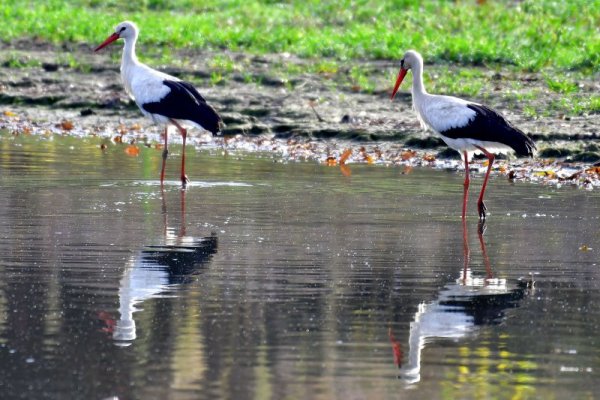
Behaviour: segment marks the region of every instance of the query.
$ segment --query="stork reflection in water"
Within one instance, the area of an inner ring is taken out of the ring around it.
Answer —
[[[113,320],[107,312],[99,314],[105,325],[104,330],[112,334],[112,338],[120,345],[128,345],[137,338],[135,321],[133,314],[140,310],[139,305],[149,299],[158,297],[177,290],[179,285],[187,284],[194,281],[194,277],[201,272],[217,251],[218,241],[215,233],[205,237],[195,237],[186,235],[185,214],[185,199],[186,191],[181,190],[181,202],[180,225],[178,231],[168,225],[168,215],[164,192],[162,190],[163,237],[160,243],[146,246],[131,257],[126,266],[119,284],[119,320]]]
[[[388,333],[392,348],[395,363],[400,369],[400,378],[410,384],[419,382],[421,377],[421,354],[426,344],[439,339],[459,340],[476,333],[481,325],[498,325],[504,318],[506,309],[516,308],[532,283],[522,278],[512,283],[494,277],[484,240],[485,222],[480,222],[478,226],[478,236],[486,272],[485,277],[475,277],[470,267],[470,252],[466,219],[462,219],[464,265],[456,281],[446,285],[440,290],[435,300],[421,303],[411,323],[407,351],[404,351],[401,343],[390,327]]]

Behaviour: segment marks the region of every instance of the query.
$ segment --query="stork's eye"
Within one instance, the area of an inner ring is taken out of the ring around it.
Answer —
[[[404,65],[404,59],[402,59],[401,62],[401,66],[403,69]]]
[[[126,30],[126,27],[122,27],[119,31],[119,33],[124,32],[122,31]]]

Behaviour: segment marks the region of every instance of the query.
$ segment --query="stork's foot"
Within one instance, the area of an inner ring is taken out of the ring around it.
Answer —
[[[188,182],[189,184],[189,178],[184,174],[181,175],[182,188],[186,189]]]
[[[479,217],[480,221],[485,221],[487,208],[483,201],[479,201],[481,202],[478,202],[478,209]]]

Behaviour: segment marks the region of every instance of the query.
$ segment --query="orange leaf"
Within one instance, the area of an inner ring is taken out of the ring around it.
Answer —
[[[405,161],[410,159],[416,156],[416,151],[412,151],[408,150],[401,153],[401,159]]]
[[[113,141],[116,143],[122,143],[122,135],[118,135],[113,138]]]
[[[126,147],[125,152],[127,155],[132,156],[138,156],[140,152],[140,148],[134,145],[130,145]]]
[[[435,156],[431,154],[427,154],[423,156],[423,160],[428,162],[432,162],[436,160]]]
[[[136,123],[134,124],[130,127],[130,130],[135,131],[139,131],[143,128],[137,123]]]
[[[4,116],[9,117],[13,117],[17,115],[17,114],[9,110],[5,110],[3,113]]]
[[[374,161],[372,156],[364,154],[366,155],[364,155],[364,159],[368,164],[372,164],[373,162]]]
[[[60,125],[60,126],[63,130],[68,131],[72,130],[74,127],[74,125],[72,121],[68,120],[63,120]]]
[[[330,156],[326,158],[326,165],[330,166],[334,166],[337,165],[337,162],[335,158],[336,157]]]
[[[345,164],[347,160],[350,156],[352,154],[352,150],[350,149],[346,149],[340,157],[339,162],[340,166],[341,165]]]
[[[591,174],[595,174],[600,175],[600,166],[595,166],[597,167],[592,167],[585,170],[585,172]]]

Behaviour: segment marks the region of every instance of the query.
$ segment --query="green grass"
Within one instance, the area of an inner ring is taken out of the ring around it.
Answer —
[[[86,0],[33,2],[22,0],[3,0],[0,4],[0,36],[5,40],[36,40],[56,44],[86,43],[94,47],[111,33],[117,23],[126,19],[136,21],[142,31],[139,44],[141,58],[152,57],[154,66],[169,65],[185,66],[187,62],[178,50],[213,52],[208,64],[211,84],[223,84],[234,74],[242,74],[248,82],[260,83],[260,78],[246,72],[243,62],[231,57],[231,53],[242,52],[253,55],[290,53],[307,60],[300,64],[292,62],[272,66],[272,72],[286,80],[303,73],[317,74],[351,89],[372,93],[390,85],[394,78],[389,70],[383,71],[365,67],[372,60],[399,60],[406,49],[419,49],[428,65],[424,75],[430,92],[452,94],[480,99],[490,93],[490,86],[508,84],[492,82],[483,69],[539,74],[547,91],[563,97],[551,107],[569,107],[564,110],[567,114],[598,112],[598,98],[579,88],[578,79],[595,80],[600,72],[600,0],[488,0],[481,6],[474,0],[389,0],[385,1],[351,0],[300,1],[250,0],[129,0]],[[35,60],[26,60],[4,55],[8,66],[25,67],[35,64]],[[58,63],[85,70],[76,59],[63,56]],[[515,92],[515,101],[527,99],[527,92]]]
[[[200,2],[187,0],[160,1],[156,0],[107,1],[88,0],[32,2],[19,0],[4,0],[0,5],[0,36],[7,40],[22,38],[36,38],[55,43],[74,42],[99,43],[119,21],[126,19],[137,21],[143,31],[141,40],[147,45],[168,45],[174,48],[226,49],[256,53],[290,52],[305,57],[331,57],[342,60],[361,58],[376,59],[399,59],[405,49],[414,48],[420,50],[427,60],[479,65],[488,63],[510,65],[529,71],[538,71],[546,67],[598,71],[600,63],[600,0],[530,1],[488,1],[478,6],[474,0],[442,1],[423,0],[367,1],[354,0],[328,1],[307,0],[303,1],[209,0]]]

